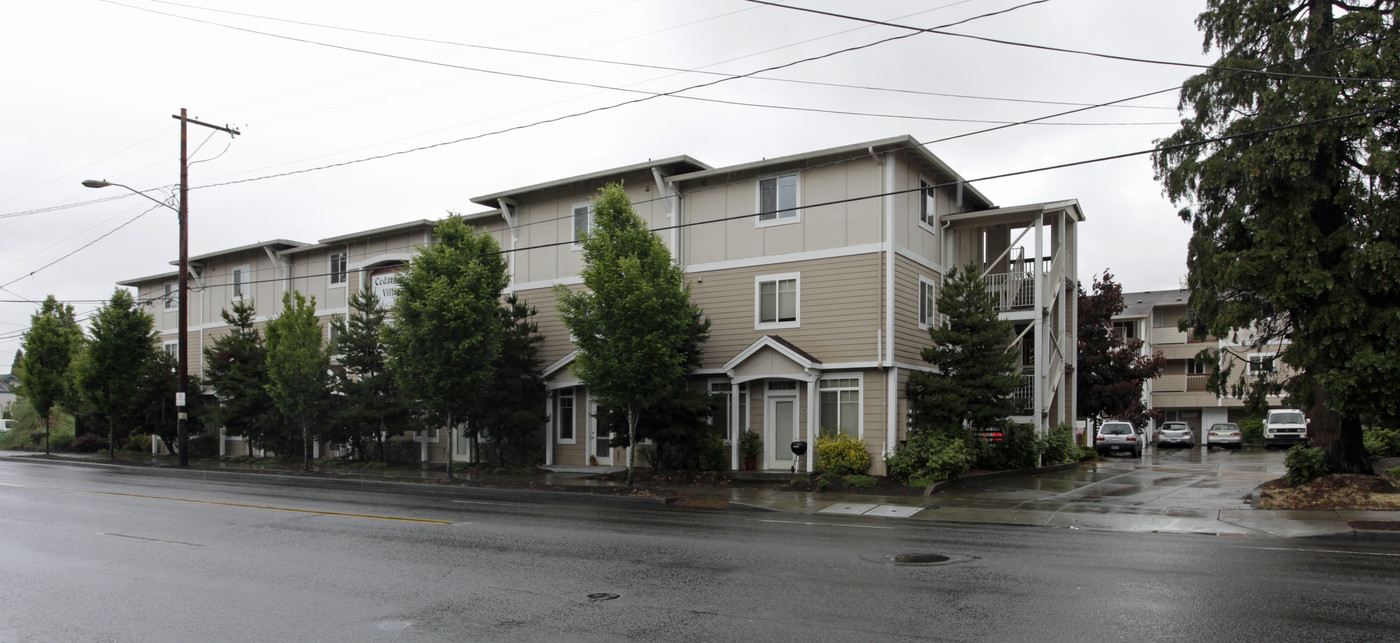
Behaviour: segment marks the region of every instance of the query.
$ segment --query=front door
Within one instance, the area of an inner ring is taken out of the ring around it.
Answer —
[[[798,415],[798,398],[794,395],[782,395],[769,391],[765,416],[765,469],[790,469],[794,463],[791,444],[796,438]]]
[[[610,466],[612,462],[611,432],[600,430],[597,416],[599,412],[599,406],[590,398],[588,420],[588,428],[589,432],[588,447],[589,455],[597,465],[605,465]]]

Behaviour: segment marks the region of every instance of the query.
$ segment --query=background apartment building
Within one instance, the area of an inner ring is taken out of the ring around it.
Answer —
[[[930,324],[940,323],[934,300],[949,269],[973,263],[995,295],[1000,315],[1017,323],[1025,383],[1018,395],[1023,413],[1015,419],[1044,430],[1075,418],[1073,380],[1077,278],[1077,226],[1084,218],[1075,200],[999,208],[911,137],[899,137],[720,168],[679,156],[496,192],[472,199],[488,210],[465,216],[467,222],[494,235],[509,258],[510,290],[537,309],[549,399],[549,420],[541,432],[548,465],[621,464],[624,455],[596,425],[597,402],[569,369],[575,350],[555,307],[554,286],[581,287],[582,254],[576,240],[592,225],[590,199],[606,183],[622,182],[638,213],[660,236],[689,275],[694,301],[712,321],[711,336],[693,385],[727,400],[713,421],[715,430],[731,440],[733,466],[738,467],[737,432],[750,428],[764,437],[763,469],[793,467],[791,442],[840,431],[863,440],[878,472],[907,432],[904,387],[910,372],[930,368],[920,358]],[[391,294],[393,273],[422,244],[431,242],[431,221],[420,221],[307,243],[278,241],[199,256],[191,327],[201,329],[191,348],[191,371],[202,371],[201,346],[222,332],[218,312],[254,285],[260,322],[276,314],[282,293],[292,288],[316,297],[322,319],[347,312],[348,290],[369,282]],[[436,432],[418,436],[425,462],[467,458],[466,452],[450,454]],[[144,298],[159,297],[174,280],[174,273],[124,281]],[[173,338],[175,315],[156,315],[164,336]]]

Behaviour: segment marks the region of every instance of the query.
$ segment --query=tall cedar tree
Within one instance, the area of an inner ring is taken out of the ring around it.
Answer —
[[[81,399],[92,407],[99,418],[106,424],[109,458],[115,459],[115,450],[126,437],[132,426],[139,423],[137,404],[139,400],[141,379],[150,361],[156,359],[154,320],[151,315],[140,309],[129,292],[119,288],[114,293],[110,301],[98,310],[92,319],[90,330],[91,337],[83,356],[76,364],[76,386]]]
[[[282,415],[299,430],[304,470],[311,469],[311,442],[324,428],[330,401],[329,354],[323,342],[323,331],[315,315],[315,297],[308,299],[298,291],[284,293],[282,311],[267,324],[267,364],[269,379],[267,390]]]
[[[636,444],[639,422],[675,391],[675,384],[687,375],[687,339],[696,313],[682,267],[675,263],[664,244],[635,212],[621,183],[602,187],[593,202],[593,228],[582,235],[584,266],[582,273],[584,290],[575,293],[560,285],[556,288],[562,320],[574,337],[579,351],[572,368],[605,408],[610,407],[625,413],[628,444]],[[636,449],[628,449],[627,484],[633,484]]]
[[[1097,425],[1100,420],[1112,418],[1125,419],[1140,427],[1153,416],[1153,411],[1145,406],[1142,401],[1144,384],[1162,373],[1166,362],[1160,352],[1150,356],[1140,354],[1144,342],[1136,338],[1127,338],[1113,331],[1113,317],[1125,309],[1121,286],[1114,281],[1112,274],[1105,270],[1102,276],[1095,278],[1092,295],[1087,295],[1080,286],[1078,300],[1078,361],[1076,373],[1077,405],[1080,413]],[[1085,436],[1094,435],[1091,429]]]
[[[703,348],[709,337],[710,321],[698,308],[693,310],[693,315],[684,346],[685,360],[685,374],[672,383],[670,394],[661,398],[639,422],[637,428],[637,439],[651,441],[655,449],[655,466],[659,470],[666,466],[681,467],[694,467],[699,465],[699,456],[705,442],[717,429],[709,422],[714,413],[724,411],[715,407],[718,400],[727,398],[711,396],[708,391],[694,389],[689,384],[689,374],[702,366]],[[627,447],[625,430],[627,426],[625,413],[612,408],[600,409],[599,426],[613,431],[613,446]]]
[[[436,243],[419,249],[408,267],[399,275],[393,321],[384,332],[390,358],[389,367],[406,397],[422,405],[449,434],[448,451],[451,455],[458,425],[482,409],[481,392],[491,385],[502,342],[502,325],[499,320],[500,296],[508,282],[505,262],[495,238],[485,233],[478,234],[458,216],[453,214],[434,227]]]
[[[45,452],[50,454],[51,415],[56,405],[70,394],[70,368],[84,341],[82,330],[76,323],[72,306],[58,303],[53,295],[49,295],[35,314],[31,316],[31,326],[25,334],[22,346],[23,359],[14,366],[21,385],[20,392],[29,402],[43,422],[45,429]]]
[[[250,447],[270,448],[283,457],[291,454],[289,442],[285,442],[285,421],[272,398],[268,388],[271,382],[267,366],[267,350],[262,336],[254,325],[255,311],[253,301],[234,302],[232,308],[221,311],[221,317],[231,330],[218,338],[204,350],[206,383],[215,391],[217,403],[210,411],[212,422],[223,426],[227,434],[245,437]]]
[[[499,322],[503,329],[502,344],[494,369],[493,381],[481,394],[483,404],[475,417],[475,423],[494,446],[498,465],[525,464],[538,440],[538,434],[548,416],[545,411],[546,393],[539,365],[539,345],[543,340],[534,321],[536,310],[512,294],[505,298],[503,306],[499,308]]]
[[[349,318],[335,317],[332,322],[333,333],[332,352],[341,367],[337,372],[335,390],[339,397],[334,414],[332,441],[350,443],[357,458],[364,459],[367,453],[366,442],[372,442],[376,447],[376,457],[382,461],[386,457],[384,442],[386,438],[401,434],[409,424],[410,414],[399,389],[387,367],[386,349],[383,340],[387,311],[382,307],[380,299],[367,287],[351,296]]]
[[[913,372],[907,384],[907,394],[914,408],[916,425],[939,431],[957,431],[966,426],[974,428],[997,428],[1005,426],[1016,405],[1012,395],[1023,379],[1015,370],[1019,352],[1007,348],[1015,337],[1012,322],[1000,320],[976,266],[971,263],[960,271],[955,268],[949,272],[937,297],[937,308],[946,318],[945,324],[928,329],[932,345],[922,349],[922,358],[936,368],[936,372]]]
[[[1400,45],[1395,41],[1397,0],[1211,0],[1197,20],[1206,48],[1220,51],[1218,65],[1183,84],[1179,107],[1185,116],[1178,132],[1160,142],[1153,164],[1169,198],[1186,204],[1180,215],[1193,226],[1187,259],[1193,316],[1182,324],[1198,334],[1237,339],[1257,349],[1283,340],[1280,358],[1295,374],[1286,381],[1289,403],[1309,410],[1311,441],[1325,450],[1327,465],[1334,472],[1371,472],[1362,441],[1362,418],[1393,426],[1400,415],[1400,261],[1400,117],[1400,83],[1348,79],[1400,79]],[[1219,394],[1230,380],[1228,372],[1212,380]],[[1264,395],[1243,395],[1259,405]],[[1239,69],[1267,69],[1270,73],[1246,73]],[[1246,388],[1269,383],[1244,380]],[[1223,135],[1236,137],[1198,144]]]

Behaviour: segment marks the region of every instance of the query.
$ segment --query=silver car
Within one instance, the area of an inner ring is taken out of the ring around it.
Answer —
[[[1194,447],[1194,435],[1190,426],[1184,422],[1165,422],[1157,432],[1156,441],[1158,446],[1166,446],[1170,445],[1190,447]]]
[[[1106,456],[1111,453],[1130,453],[1135,457],[1140,457],[1142,453],[1142,441],[1140,433],[1129,422],[1121,421],[1107,421],[1099,429],[1095,441],[1095,450],[1101,455]]]
[[[1212,445],[1219,445],[1224,447],[1241,448],[1243,443],[1241,430],[1237,424],[1233,423],[1217,423],[1210,426],[1208,433],[1208,443]]]

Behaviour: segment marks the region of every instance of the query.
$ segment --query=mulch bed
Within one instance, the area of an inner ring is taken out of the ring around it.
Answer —
[[[1371,510],[1394,511],[1400,510],[1400,489],[1386,478],[1361,474],[1330,474],[1296,487],[1291,487],[1281,478],[1261,484],[1259,509],[1284,510]]]

